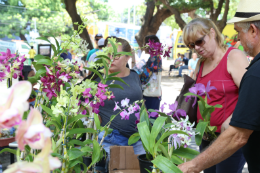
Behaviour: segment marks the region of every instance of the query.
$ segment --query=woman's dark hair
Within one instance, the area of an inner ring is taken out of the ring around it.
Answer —
[[[149,41],[149,40],[153,41],[152,40],[155,42],[159,42],[160,44],[160,42],[159,38],[155,35],[149,35],[145,37],[145,45],[150,42]]]
[[[31,46],[31,50],[32,49],[35,47]]]

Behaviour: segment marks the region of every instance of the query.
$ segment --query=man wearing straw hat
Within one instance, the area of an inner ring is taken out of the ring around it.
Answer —
[[[234,23],[234,27],[238,34],[238,39],[240,40],[245,52],[251,56],[255,57],[249,66],[241,81],[239,91],[239,98],[229,126],[225,130],[211,146],[193,160],[180,165],[179,168],[185,173],[198,173],[205,169],[222,161],[229,157],[239,149],[242,148],[246,160],[248,164],[248,169],[250,173],[260,173],[260,101],[259,103],[260,95],[260,7],[260,0],[241,0],[234,18],[227,23]]]

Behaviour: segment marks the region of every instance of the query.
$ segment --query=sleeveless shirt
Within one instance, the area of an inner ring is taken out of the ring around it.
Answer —
[[[224,56],[221,60],[216,68],[209,73],[202,77],[202,73],[204,65],[204,62],[201,63],[201,66],[196,83],[201,83],[207,86],[208,81],[211,81],[211,86],[215,86],[218,90],[211,90],[209,93],[210,99],[207,99],[209,105],[214,105],[219,104],[223,106],[222,108],[215,108],[215,111],[211,114],[210,125],[213,126],[217,126],[217,131],[215,132],[221,132],[221,126],[224,122],[233,112],[237,103],[238,99],[238,88],[234,82],[232,76],[228,73],[227,66],[227,62],[228,56],[231,50],[235,49],[231,47],[227,51]],[[202,117],[200,113],[198,107],[197,112],[197,117],[198,121],[203,118]]]

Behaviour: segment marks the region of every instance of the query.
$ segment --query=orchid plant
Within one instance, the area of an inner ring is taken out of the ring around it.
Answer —
[[[210,99],[209,92],[212,90],[217,90],[215,86],[211,86],[211,81],[208,81],[207,86],[204,85],[200,83],[195,84],[194,86],[189,89],[190,92],[185,94],[186,98],[184,99],[187,101],[193,97],[195,98],[192,106],[194,107],[196,105],[196,101],[198,104],[199,110],[202,117],[202,118],[197,125],[196,130],[198,132],[199,132],[195,137],[196,144],[199,146],[201,144],[203,137],[204,134],[205,136],[205,140],[211,141],[218,137],[216,135],[215,133],[217,129],[217,127],[215,126],[211,126],[210,123],[211,114],[215,111],[216,108],[223,108],[221,107],[223,106],[218,104],[213,106],[208,104],[206,100]],[[196,100],[199,98],[199,101]]]
[[[150,109],[147,111],[143,103],[140,109],[135,115],[137,119],[136,121],[138,132],[132,135],[129,139],[128,144],[130,145],[135,143],[139,140],[141,140],[146,151],[146,158],[153,162],[153,160],[160,156],[177,165],[184,162],[183,158],[192,159],[199,153],[197,151],[187,148],[191,141],[191,136],[195,136],[195,132],[193,129],[194,124],[191,124],[188,120],[188,116],[184,110],[177,109],[178,103],[176,102],[173,104],[169,104],[169,109],[172,110],[168,113],[164,113],[164,109],[167,104],[166,103],[161,106],[160,110],[154,110]],[[159,169],[162,169],[158,163],[154,163],[152,173],[160,172]],[[126,119],[125,114],[129,115],[130,111],[128,107],[128,112],[125,108],[124,111],[125,113],[121,115],[122,119]],[[172,170],[179,171],[176,165]],[[115,108],[118,107],[117,103]]]
[[[22,76],[23,64],[26,59],[25,57],[24,59],[24,55],[22,56],[14,54],[11,54],[11,53],[10,49],[7,49],[6,52],[0,52],[0,82],[6,79],[10,82],[8,83],[7,84],[8,89],[12,84],[12,78],[17,79],[18,76]]]
[[[115,77],[118,73],[109,74],[108,70],[114,60],[108,57],[108,54],[114,54],[113,58],[119,55],[127,55],[131,56],[131,53],[125,52],[117,52],[118,43],[112,38],[108,40],[112,47],[104,48],[104,51],[97,53],[99,60],[91,64],[89,68],[84,68],[94,73],[91,78],[80,82],[78,78],[79,70],[79,65],[77,61],[73,60],[63,60],[59,55],[70,47],[77,52],[81,51],[86,53],[86,42],[79,40],[78,34],[80,34],[85,26],[79,25],[79,29],[70,37],[65,36],[61,47],[55,37],[56,45],[51,44],[47,38],[43,37],[38,38],[46,41],[50,43],[54,53],[53,57],[48,57],[40,55],[35,55],[35,62],[32,63],[36,70],[35,76],[29,78],[30,83],[40,83],[39,93],[36,98],[35,105],[35,109],[28,111],[28,106],[24,108],[21,104],[27,100],[31,91],[32,85],[26,87],[31,89],[25,93],[24,88],[15,87],[12,93],[18,94],[17,98],[22,98],[22,100],[16,99],[15,103],[3,102],[4,106],[0,105],[0,128],[10,128],[19,124],[16,134],[16,138],[19,150],[15,151],[10,149],[8,151],[17,154],[18,162],[9,167],[7,171],[18,170],[27,170],[31,165],[35,166],[34,172],[47,172],[44,165],[39,165],[40,155],[42,160],[48,158],[57,157],[54,163],[61,163],[60,165],[56,164],[53,168],[53,172],[81,172],[81,165],[83,165],[85,173],[92,166],[95,173],[95,165],[105,154],[102,144],[104,138],[113,130],[109,128],[112,121],[118,115],[113,115],[109,123],[102,128],[98,116],[100,106],[104,106],[104,101],[116,98],[108,88],[117,88],[124,89],[119,85],[114,84],[115,79],[126,84],[121,78]],[[88,166],[84,165],[82,156],[92,155],[92,163]],[[98,141],[98,134],[102,131],[105,131],[102,141]],[[92,80],[95,74],[100,78],[100,82]],[[84,133],[86,136],[86,140],[80,141]],[[23,91],[26,96],[19,96]],[[112,81],[109,85],[106,81]],[[1,60],[6,61],[5,59],[1,57]],[[1,152],[7,151],[3,149]],[[50,168],[50,164],[46,169]],[[6,55],[12,57],[13,55]],[[43,150],[40,149],[45,146]]]

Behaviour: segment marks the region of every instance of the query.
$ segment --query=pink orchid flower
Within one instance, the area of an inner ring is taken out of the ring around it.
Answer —
[[[130,114],[125,110],[124,110],[120,113],[121,119],[129,120],[129,118]]]
[[[51,137],[52,133],[51,132],[48,128],[43,125],[43,119],[41,113],[36,109],[32,109],[29,114],[27,120],[28,121],[22,121],[16,132],[16,140],[18,144],[18,146],[20,150],[24,150],[25,145],[28,144],[31,148],[36,149],[43,149],[41,148],[45,147],[45,140],[50,137]]]
[[[49,138],[47,138],[45,142],[44,147],[40,153],[38,154],[34,160],[34,163],[41,164],[43,168],[43,169],[42,173],[50,173],[50,171],[58,168],[61,167],[61,163],[59,159],[50,155],[51,153],[51,139]]]
[[[1,98],[0,101],[0,129],[3,128],[10,128],[21,123],[22,119],[22,114],[23,116],[24,111],[28,110],[29,106],[29,104],[27,101],[30,95],[32,90],[32,86],[30,82],[26,81],[22,81],[14,85],[9,89],[8,90],[0,91]]]
[[[19,161],[9,166],[7,170],[5,170],[5,173],[50,173],[50,171],[51,171],[60,167],[61,167],[61,163],[59,159],[57,158],[55,158],[50,155],[51,151],[51,140],[49,137],[46,141],[45,146],[39,154],[35,157],[34,162]]]
[[[128,107],[128,106],[130,99],[124,98],[126,99],[121,100],[121,106],[124,107]]]
[[[5,173],[42,173],[43,169],[41,165],[41,164],[27,162],[25,161],[19,161],[13,164],[8,166],[8,169],[3,172]]]

